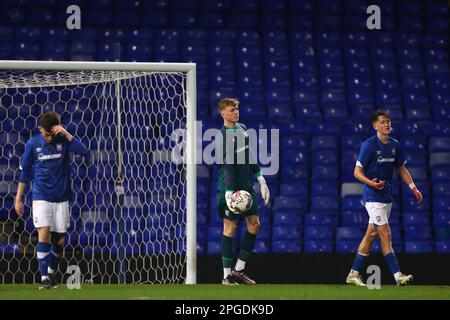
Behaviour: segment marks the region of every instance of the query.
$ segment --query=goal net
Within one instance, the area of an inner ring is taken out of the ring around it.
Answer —
[[[55,111],[61,115],[61,124],[72,134],[84,143],[90,151],[90,157],[73,156],[71,163],[73,199],[71,203],[71,224],[65,239],[66,244],[56,277],[60,281],[65,281],[69,275],[66,271],[70,265],[79,268],[83,282],[106,283],[195,283],[195,208],[196,204],[194,143],[195,139],[195,64],[62,62],[0,61],[0,199],[0,283],[31,283],[38,280],[38,268],[35,252],[37,234],[32,221],[30,185],[25,196],[25,214],[22,219],[17,216],[14,209],[14,199],[18,183],[20,159],[27,141],[31,136],[37,134],[37,119],[44,112]],[[172,133],[187,128],[185,161],[171,161],[171,151],[176,142],[171,139]]]

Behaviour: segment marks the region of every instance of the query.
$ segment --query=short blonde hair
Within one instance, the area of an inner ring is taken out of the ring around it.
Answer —
[[[234,106],[238,106],[239,105],[239,101],[235,98],[222,98],[218,103],[218,111],[220,112],[224,110],[226,106],[230,105]]]

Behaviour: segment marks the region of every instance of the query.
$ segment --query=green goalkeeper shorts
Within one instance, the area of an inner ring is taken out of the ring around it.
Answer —
[[[239,214],[235,214],[229,210],[226,204],[225,197],[224,193],[217,194],[218,214],[219,218],[222,219],[235,220],[240,216],[245,217],[253,215],[258,215],[258,207],[256,195],[253,191],[251,193],[253,200],[252,207],[246,212]]]

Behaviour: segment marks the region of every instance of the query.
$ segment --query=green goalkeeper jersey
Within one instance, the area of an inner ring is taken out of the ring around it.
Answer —
[[[238,122],[234,128],[228,128],[223,125],[221,129],[222,137],[222,148],[216,146],[216,151],[223,163],[219,164],[218,175],[218,196],[222,197],[226,191],[246,190],[254,195],[253,182],[254,177],[260,175],[260,168],[250,147],[250,141],[245,125]]]

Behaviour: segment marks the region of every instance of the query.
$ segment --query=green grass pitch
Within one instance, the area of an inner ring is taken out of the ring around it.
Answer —
[[[281,285],[259,284],[255,286],[247,286],[227,287],[220,285],[201,284],[197,285],[152,285],[148,284],[134,285],[94,285],[88,284],[82,285],[80,289],[69,290],[65,285],[61,285],[57,288],[49,290],[38,290],[36,285],[0,285],[0,299],[65,299],[69,300],[116,299],[130,299],[139,300],[143,299],[156,300],[246,300],[250,299],[271,300],[301,300],[306,299],[321,300],[325,299],[340,300],[351,300],[362,299],[366,300],[387,299],[401,299],[412,300],[417,299],[450,300],[450,286],[415,286],[399,287],[391,285],[382,285],[381,289],[368,290],[368,288],[342,285]]]

